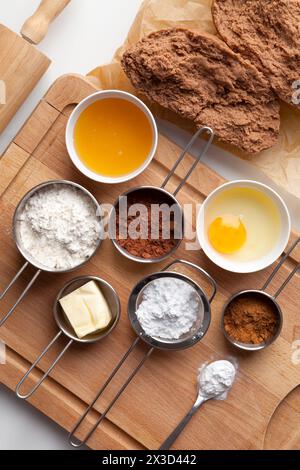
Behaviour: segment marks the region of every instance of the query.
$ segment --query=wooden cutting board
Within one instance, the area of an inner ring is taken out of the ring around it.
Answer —
[[[292,345],[300,331],[300,278],[296,276],[279,299],[284,313],[284,326],[280,338],[267,350],[251,354],[233,349],[223,338],[220,328],[220,318],[222,307],[231,294],[239,289],[261,287],[271,270],[244,276],[231,274],[215,267],[201,251],[186,251],[183,243],[175,256],[199,264],[215,278],[219,286],[218,294],[212,306],[212,324],[204,340],[189,350],[177,352],[156,351],[117,403],[89,443],[92,449],[157,449],[192,404],[195,396],[197,369],[203,362],[218,358],[235,357],[239,363],[238,378],[226,402],[209,402],[198,413],[175,444],[177,449],[263,449],[269,423],[277,407],[282,434],[287,436],[290,428],[279,405],[300,382],[300,367],[292,363]],[[122,304],[121,320],[115,331],[101,343],[90,345],[74,345],[54,370],[51,376],[30,400],[33,405],[69,431],[134,338],[134,334],[127,319],[126,306],[131,289],[140,278],[163,267],[140,266],[123,258],[115,251],[110,240],[106,240],[92,261],[75,273],[58,275],[42,274],[29,294],[0,332],[0,338],[7,343],[7,364],[0,367],[0,380],[13,390],[28,367],[58,330],[52,315],[52,304],[60,287],[73,277],[84,274],[98,275],[110,282],[119,293]],[[0,163],[1,257],[0,292],[24,262],[15,248],[11,233],[11,223],[14,210],[21,197],[31,188],[41,182],[52,179],[68,179],[82,184],[94,194],[100,202],[112,202],[128,187],[128,183],[110,186],[94,183],[78,173],[71,163],[66,151],[64,135],[68,116],[76,103],[96,89],[82,76],[68,75],[56,81],[7,150]],[[179,153],[179,148],[160,135],[157,155],[150,167],[131,184],[149,184],[160,185]],[[223,179],[207,167],[201,163],[179,195],[180,202],[200,203],[214,188],[223,183]],[[117,389],[146,349],[142,346],[119,373],[96,408],[83,430],[97,418]],[[1,304],[1,313],[6,311],[33,273],[25,274]],[[279,285],[300,256],[299,248],[278,275],[271,288]],[[62,345],[63,340],[42,362],[34,377],[39,378]],[[177,183],[192,160],[188,156],[170,187]],[[205,283],[189,270],[190,275],[206,289]],[[272,447],[271,432],[266,446]],[[278,448],[278,434],[274,441]]]

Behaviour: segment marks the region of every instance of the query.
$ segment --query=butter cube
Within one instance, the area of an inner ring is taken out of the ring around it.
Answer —
[[[106,328],[112,320],[112,315],[108,305],[101,291],[95,281],[91,281],[77,289],[59,300],[62,307],[78,338],[82,338],[89,334]]]

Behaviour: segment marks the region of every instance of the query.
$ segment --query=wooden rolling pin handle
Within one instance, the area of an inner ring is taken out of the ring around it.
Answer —
[[[65,7],[69,4],[70,0],[42,0],[38,8],[34,14],[25,22],[21,30],[22,37],[31,43],[36,44],[40,43],[47,33],[50,23],[62,12]]]

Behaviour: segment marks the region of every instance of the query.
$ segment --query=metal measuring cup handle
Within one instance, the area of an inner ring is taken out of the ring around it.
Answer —
[[[139,364],[135,367],[130,375],[101,415],[89,431],[82,440],[76,438],[75,434],[85,419],[114,377],[126,360],[136,347],[141,340],[138,336],[113,370],[111,374],[97,394],[94,399],[87,408],[69,434],[69,441],[72,446],[78,448],[87,443],[87,442],[94,433],[103,420],[138,372],[155,349],[154,347],[150,347],[143,357]],[[203,275],[210,282],[212,289],[212,293],[209,300],[210,303],[214,299],[217,289],[214,279],[204,270],[198,266],[190,262],[182,260],[175,260],[164,268],[162,271],[165,271],[175,264],[183,264],[195,269]]]
[[[300,242],[300,237],[296,239],[296,240],[291,247],[286,253],[276,267],[272,272],[266,281],[261,290],[266,292],[266,290],[278,272],[284,264],[288,258],[295,249]],[[275,300],[281,293],[289,283],[296,273],[300,268],[300,260],[297,265],[295,267],[290,273],[278,289],[273,296]]]
[[[202,274],[208,281],[210,283],[212,290],[212,292],[209,298],[209,302],[210,304],[213,300],[217,292],[217,284],[213,277],[202,268],[199,266],[191,262],[179,259],[176,259],[164,268],[163,267],[162,271],[166,271],[171,267],[176,264],[182,264],[192,268],[196,270]]]
[[[19,297],[15,303],[4,316],[0,321],[0,327],[3,326],[8,319],[12,314],[19,304],[24,298],[42,271],[43,270],[37,270],[33,277],[28,284]],[[29,265],[29,262],[25,262],[25,263],[1,294],[0,297],[0,301],[4,298],[12,286],[14,285],[21,275]]]
[[[39,355],[35,361],[25,374],[16,387],[15,392],[19,399],[27,399],[33,395],[33,394],[40,386],[49,375],[54,368],[74,341],[75,340],[71,339],[59,354],[55,360],[41,378],[33,387],[28,393],[24,394],[20,392],[21,387],[26,380],[45,355],[63,333],[61,330],[50,342],[40,355]]]
[[[200,135],[206,133],[209,135],[209,139],[201,151],[191,167],[185,176],[177,187],[173,193],[175,197],[182,188],[196,167],[200,160],[200,159],[204,157],[214,138],[214,133],[212,129],[206,126],[199,129],[193,136],[186,146],[166,177],[163,183],[162,183],[161,187],[163,190],[171,178],[174,174],[177,168],[196,141]]]
[[[189,411],[179,423],[176,427],[167,438],[161,445],[158,450],[169,450],[172,445],[177,439],[182,432],[201,406],[206,402],[212,399],[213,398],[197,397],[197,399]]]
[[[70,444],[74,447],[79,448],[87,443],[87,442],[94,433],[105,417],[133,379],[144,364],[155,348],[150,348],[145,354],[142,359],[139,363],[134,369],[128,378],[119,390],[115,396],[98,419],[91,429],[82,440],[76,438],[75,434],[78,429],[95,404],[101,396],[116,374],[121,367],[136,347],[140,341],[140,338],[136,338],[135,340],[127,351],[114,369],[109,377],[97,394],[86,410],[77,422],[73,429],[71,431],[68,438]]]

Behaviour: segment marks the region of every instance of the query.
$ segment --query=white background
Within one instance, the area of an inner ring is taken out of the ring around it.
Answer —
[[[123,42],[140,4],[142,0],[72,0],[67,8],[51,27],[48,36],[38,47],[53,60],[52,65],[0,138],[0,156],[48,88],[57,77],[65,73],[75,72],[84,74],[98,65],[109,61],[117,47]],[[70,449],[66,442],[66,433],[29,405],[17,400],[12,393],[0,385],[0,449]],[[269,182],[267,178],[249,165],[221,151],[212,148],[205,159],[206,163],[215,169],[227,179],[252,178],[268,183],[276,189],[275,185]],[[4,24],[15,31],[19,31],[26,18],[30,16],[39,3],[39,0],[2,0],[0,6],[0,23]],[[291,210],[294,226],[300,231],[300,208],[296,209],[296,201],[280,190]],[[182,146],[188,136],[170,126],[163,125],[162,130],[168,134]]]

